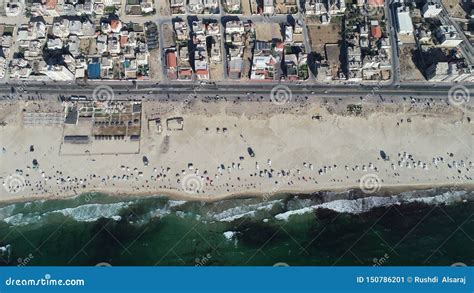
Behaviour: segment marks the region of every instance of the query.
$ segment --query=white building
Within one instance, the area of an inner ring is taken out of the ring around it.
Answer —
[[[6,16],[13,17],[22,15],[25,7],[25,1],[23,0],[7,0],[3,2],[4,7],[3,8],[5,12]]]
[[[102,0],[104,1],[100,1],[107,7],[113,6],[117,6],[121,5],[121,1],[119,0]]]
[[[457,68],[457,63],[440,62],[434,64],[427,68],[426,74],[429,81],[436,82],[471,82],[474,80],[474,76],[468,68]]]
[[[244,26],[243,21],[230,21],[225,24],[225,32],[226,34],[230,34],[234,33],[243,34],[244,32]]]
[[[332,16],[333,15],[344,13],[346,9],[346,5],[344,0],[305,0],[304,7],[305,13],[308,15],[322,15],[327,13]]]
[[[240,11],[241,7],[241,3],[240,0],[225,0],[225,4],[227,11],[232,12]]]
[[[7,64],[6,59],[0,56],[0,79],[3,79],[5,77],[6,71],[6,66]]]
[[[438,16],[442,10],[441,5],[438,3],[430,2],[426,2],[422,9],[424,19],[425,18],[432,18]]]
[[[397,8],[397,12],[398,28],[399,34],[406,35],[413,35],[414,33],[414,29],[410,14],[409,8],[405,6],[403,6]]]
[[[339,13],[344,13],[346,9],[345,1],[343,0],[328,0],[327,4],[328,6],[328,10],[330,15],[341,14]]]
[[[62,65],[47,65],[41,72],[46,75],[52,80],[57,81],[71,81],[75,79],[75,75],[64,66]]]
[[[293,27],[289,25],[285,26],[285,37],[284,39],[285,43],[293,43]]]
[[[305,2],[305,10],[306,14],[311,15],[321,15],[327,13],[327,8],[324,0],[309,0]]]
[[[49,38],[47,42],[47,48],[50,49],[61,49],[63,46],[63,41],[59,38]]]
[[[455,28],[451,25],[443,25],[445,26],[440,26],[436,32],[436,36],[440,44],[440,46],[450,48],[458,46],[462,41]]]

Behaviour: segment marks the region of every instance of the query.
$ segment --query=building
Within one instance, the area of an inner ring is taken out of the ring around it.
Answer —
[[[324,0],[306,0],[304,4],[305,9],[305,13],[308,15],[321,15],[327,13],[326,1]]]
[[[5,76],[6,71],[6,67],[7,63],[5,58],[0,56],[0,79],[3,79]]]
[[[242,58],[238,57],[235,57],[228,62],[228,74],[230,79],[240,79],[240,78],[242,74],[243,66],[243,62]]]
[[[190,13],[195,14],[202,14],[203,12],[204,6],[202,0],[188,0],[188,9]]]
[[[177,62],[176,49],[172,48],[167,50],[165,54],[166,58],[166,62],[167,76],[170,80],[174,80],[177,79]]]
[[[346,9],[346,4],[344,0],[305,0],[304,5],[305,14],[310,15],[324,15],[329,13],[330,16],[344,13]],[[326,18],[330,18],[327,15]]]
[[[273,80],[275,76],[275,67],[277,63],[276,59],[273,56],[269,55],[265,55],[263,56],[254,56],[253,61],[251,75],[251,79],[254,80]]]
[[[432,18],[437,16],[441,13],[442,9],[441,4],[429,1],[423,6],[422,10],[424,19],[425,18]]]
[[[367,0],[368,6],[371,7],[384,7],[385,1],[383,0]]]
[[[58,81],[72,81],[75,79],[75,75],[63,65],[48,65],[40,72],[48,76],[51,80]]]
[[[241,4],[240,0],[225,0],[225,8],[226,12],[231,13],[237,13],[241,11]]]
[[[285,35],[284,39],[285,43],[289,44],[293,43],[293,27],[289,25],[286,25],[285,28]]]
[[[439,42],[440,46],[450,48],[458,46],[462,41],[454,26],[450,25],[443,25],[445,26],[440,26],[436,31],[436,37]]]
[[[5,12],[6,16],[11,17],[19,16],[22,15],[25,7],[25,1],[23,0],[7,0],[2,3],[5,6],[1,8],[3,8]]]
[[[371,25],[371,36],[376,39],[380,39],[382,36],[382,31],[381,27],[378,23],[375,25]]]
[[[421,44],[431,44],[432,42],[432,35],[431,30],[428,29],[423,27],[419,27],[418,29],[417,27],[417,34],[418,42]]]
[[[328,2],[327,2],[329,14],[332,15],[340,14],[344,13],[346,9],[345,0],[328,0]]]
[[[426,71],[426,76],[429,81],[438,82],[474,82],[474,76],[469,66],[465,62],[459,61],[461,62],[443,62],[435,63],[428,67]]]
[[[272,0],[263,0],[263,14],[267,14],[270,15],[274,14],[274,1]]]
[[[170,0],[170,6],[172,15],[173,14],[184,14],[185,12],[184,4],[184,0]]]
[[[412,36],[414,33],[414,29],[410,14],[409,8],[405,6],[404,6],[396,8],[398,9],[397,10],[398,30],[399,34]]]
[[[234,33],[243,34],[244,32],[244,26],[242,21],[230,21],[225,24],[225,32],[226,34],[230,34]]]

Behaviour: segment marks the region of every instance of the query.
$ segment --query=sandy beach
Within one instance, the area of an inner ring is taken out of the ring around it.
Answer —
[[[360,188],[368,195],[398,189],[421,189],[445,186],[473,189],[473,134],[472,109],[466,106],[448,106],[444,101],[393,103],[363,103],[361,109],[355,113],[350,108],[350,102],[338,102],[316,99],[310,102],[298,101],[283,104],[268,102],[230,102],[211,98],[183,102],[173,101],[143,101],[140,142],[135,149],[124,142],[107,141],[99,144],[93,141],[89,146],[66,145],[63,139],[66,127],[62,123],[43,125],[25,124],[25,112],[33,110],[39,112],[63,111],[64,105],[58,101],[20,101],[0,104],[0,161],[1,201],[22,201],[43,198],[55,198],[73,196],[87,192],[96,191],[114,195],[156,195],[182,199],[210,201],[245,195],[255,195],[267,198],[279,193],[308,193],[324,190],[339,190]],[[180,116],[183,120],[183,130],[164,128],[159,132],[151,128],[148,122],[151,117],[163,120]]]

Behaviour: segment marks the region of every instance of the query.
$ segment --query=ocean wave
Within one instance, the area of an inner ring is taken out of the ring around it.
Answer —
[[[408,198],[404,199],[405,201],[412,202],[420,202],[432,205],[439,204],[450,204],[462,201],[466,198],[463,198],[469,193],[466,191],[449,191],[451,192],[446,192],[442,194],[430,197]]]
[[[290,198],[267,201],[258,201],[254,199],[232,200],[206,204],[202,203],[193,203],[183,206],[187,201],[170,200],[165,203],[161,201],[152,203],[140,200],[128,202],[98,203],[85,204],[78,206],[59,208],[55,205],[50,205],[43,207],[47,210],[41,211],[37,209],[26,208],[22,205],[16,204],[0,207],[0,220],[12,226],[20,226],[39,223],[44,217],[60,214],[80,222],[94,222],[101,218],[107,218],[119,221],[125,208],[143,205],[144,209],[138,207],[139,214],[134,217],[130,217],[130,222],[139,225],[146,224],[155,218],[162,218],[172,214],[180,218],[194,218],[198,221],[207,222],[219,221],[224,222],[231,222],[245,217],[260,218],[266,222],[272,217],[278,220],[287,220],[293,215],[301,215],[313,212],[318,209],[328,209],[339,213],[360,214],[379,207],[385,207],[407,203],[423,203],[431,205],[440,204],[448,204],[472,198],[472,191],[450,191],[441,193],[434,189],[432,190],[410,191],[391,196],[376,196],[354,199],[354,194],[348,193],[330,194],[326,193],[315,196],[295,196]]]
[[[424,196],[414,197],[418,194],[415,192],[403,193],[396,196],[378,197],[376,196],[356,199],[352,200],[346,199],[336,200],[332,201],[291,210],[275,215],[276,220],[288,220],[289,217],[293,215],[300,215],[312,212],[318,209],[328,209],[340,213],[359,214],[367,212],[378,207],[385,207],[407,203],[425,203],[430,205],[443,204],[450,204],[463,201],[468,191],[450,191],[439,195],[431,196]]]
[[[5,222],[10,225],[15,226],[22,226],[37,223],[41,220],[42,216],[36,213],[28,214],[27,214],[20,213],[13,215],[2,220]]]
[[[11,216],[16,207],[16,205],[12,204],[14,205],[10,205],[0,208],[0,220],[3,220]]]
[[[8,261],[10,260],[11,252],[11,245],[9,244],[4,245],[6,246],[0,246],[0,256],[2,256],[2,258],[7,258],[7,262]]]
[[[150,222],[150,220],[155,219],[160,219],[171,214],[171,206],[167,204],[165,207],[161,207],[155,208],[137,217],[132,221],[130,223],[138,226],[146,224]],[[187,212],[177,211],[175,213],[178,217],[183,218],[187,216]],[[171,205],[174,207],[181,205],[172,203]]]
[[[170,207],[171,208],[183,205],[183,204],[187,203],[187,201],[179,200],[169,200],[167,204],[169,208]]]
[[[59,213],[72,218],[77,221],[86,222],[93,222],[101,218],[108,218],[116,220],[120,220],[122,218],[117,214],[124,208],[128,207],[132,202],[117,202],[119,203],[103,204],[87,204],[72,208],[67,208],[59,210],[52,211],[45,214]]]
[[[61,214],[65,216],[70,217],[77,221],[90,222],[96,221],[100,218],[109,218],[117,221],[121,219],[119,214],[120,210],[128,206],[131,203],[118,202],[120,203],[104,204],[87,204],[75,207],[56,210],[52,210],[45,212],[23,212],[13,213],[17,205],[12,205],[0,208],[0,220],[12,226],[23,226],[40,222],[44,217],[55,214]]]
[[[222,222],[231,222],[246,216],[254,216],[257,211],[268,211],[273,208],[276,203],[282,205],[282,200],[274,200],[270,201],[261,203],[239,206],[230,208],[216,214],[208,214],[208,217]]]
[[[228,240],[230,240],[235,236],[237,232],[233,231],[227,231],[223,232],[224,237]]]

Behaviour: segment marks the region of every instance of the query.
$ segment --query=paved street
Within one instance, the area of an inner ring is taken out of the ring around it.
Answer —
[[[191,94],[215,96],[235,95],[243,98],[254,95],[270,95],[271,90],[278,84],[247,83],[237,84],[234,83],[204,84],[197,86],[193,83],[154,84],[147,82],[140,83],[124,82],[95,83],[91,83],[73,86],[68,84],[60,83],[56,83],[46,86],[39,83],[31,83],[20,85],[8,85],[4,84],[0,85],[0,96],[9,95],[13,93],[17,93],[17,97],[21,94],[23,98],[29,95],[34,95],[39,94],[56,96],[67,93],[67,95],[82,95],[91,96],[94,89],[100,86],[108,85],[116,97],[125,96],[134,96],[141,99],[152,99],[161,97],[169,94],[175,96],[182,95],[184,98]],[[375,96],[390,96],[405,97],[416,96],[435,97],[447,99],[449,90],[453,87],[450,85],[439,85],[435,87],[416,83],[403,85],[399,87],[393,86],[362,86],[358,85],[354,86],[336,85],[317,85],[309,84],[286,84],[287,90],[292,95],[310,96],[312,95],[345,98],[352,96],[356,97]],[[474,85],[470,84],[464,86],[469,92],[472,97],[474,90]]]

